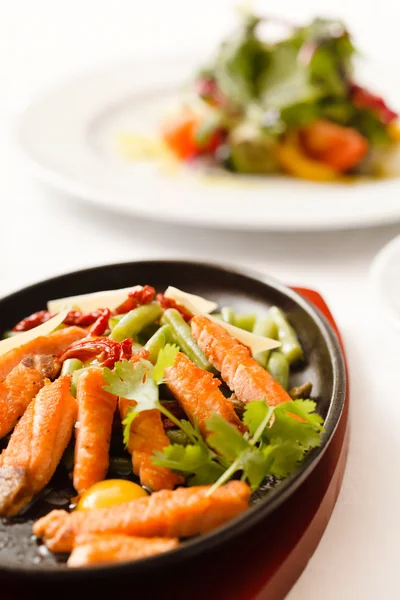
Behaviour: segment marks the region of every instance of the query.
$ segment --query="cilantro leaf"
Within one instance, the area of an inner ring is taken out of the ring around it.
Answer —
[[[287,442],[307,450],[321,445],[321,434],[324,430],[321,424],[323,420],[315,411],[316,403],[310,400],[296,400],[281,404],[275,408],[274,415],[274,419],[272,425],[264,431],[263,439],[273,445],[280,443]],[[292,417],[294,415],[300,417],[301,421]]]
[[[125,418],[122,422],[123,428],[123,442],[126,448],[129,442],[131,425],[132,425],[133,421],[138,413],[133,409],[132,410],[128,410],[128,412]]]
[[[270,452],[263,449],[263,450],[253,447],[243,452],[240,457],[240,467],[243,472],[243,479],[246,479],[250,485],[253,491],[257,489],[263,480],[270,471],[273,460]]]
[[[298,465],[298,464],[303,458],[307,450],[295,443],[288,441],[282,442],[274,446],[267,446],[265,450],[268,454],[270,461],[270,465],[268,470],[269,474],[279,478],[287,477]]]
[[[159,352],[154,368],[153,373],[153,378],[156,383],[159,384],[163,382],[164,374],[166,369],[174,364],[176,356],[179,351],[179,347],[174,344],[166,344]]]
[[[265,418],[268,412],[269,408],[264,400],[256,401],[256,400],[246,404],[243,419],[244,424],[248,427],[249,433],[252,437],[253,436]]]
[[[229,423],[219,415],[215,414],[208,419],[207,420],[207,429],[210,433],[207,437],[207,443],[228,461],[231,462],[235,460],[242,452],[248,450],[250,447],[249,443],[234,426]]]
[[[216,461],[213,454],[208,451],[207,447],[199,444],[191,444],[184,446],[177,444],[173,444],[164,448],[162,452],[158,451],[154,452],[152,459],[153,464],[160,466],[166,467],[185,474],[190,485],[208,485],[214,483],[224,472],[225,468]]]

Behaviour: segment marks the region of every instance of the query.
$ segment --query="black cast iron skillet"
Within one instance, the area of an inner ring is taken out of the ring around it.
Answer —
[[[295,473],[275,487],[267,484],[253,496],[251,508],[239,517],[213,532],[184,542],[179,548],[168,553],[134,562],[107,566],[67,570],[64,564],[50,555],[42,556],[36,541],[31,536],[32,521],[43,513],[64,503],[62,484],[58,482],[57,475],[53,478],[49,504],[43,499],[11,525],[0,523],[0,580],[28,579],[33,583],[77,583],[83,580],[94,582],[119,581],[129,576],[129,581],[176,569],[184,569],[187,561],[209,552],[214,552],[248,532],[274,511],[304,482],[316,465],[329,444],[342,412],[346,383],[343,357],[336,337],[326,320],[315,308],[295,292],[269,277],[248,272],[248,270],[195,262],[159,260],[126,263],[92,268],[53,278],[33,285],[0,300],[0,332],[8,329],[19,320],[35,311],[45,308],[49,299],[139,284],[148,284],[163,292],[169,284],[214,300],[221,306],[228,305],[241,312],[256,312],[261,315],[273,304],[283,309],[298,333],[305,352],[306,362],[292,375],[292,386],[310,379],[313,383],[313,397],[318,403],[318,410],[325,419],[325,433],[322,446],[311,451]]]

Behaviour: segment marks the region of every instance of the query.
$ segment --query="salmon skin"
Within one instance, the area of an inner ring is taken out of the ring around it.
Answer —
[[[0,357],[0,381],[3,381],[16,365],[28,356],[33,354],[40,355],[58,355],[68,347],[72,343],[86,336],[88,332],[84,329],[74,326],[57,330],[47,336],[41,336],[36,338],[17,348],[12,349]]]
[[[221,376],[239,400],[245,403],[254,400],[261,400],[265,398],[268,405],[272,406],[292,400],[289,395],[275,379],[252,357],[249,349],[234,338],[220,325],[211,321],[203,316],[195,316],[191,322],[192,333],[198,344],[215,368],[221,372]]]
[[[61,365],[55,357],[51,356],[43,356],[31,355],[27,357],[12,370],[0,386],[0,439],[12,430],[16,423],[19,417],[21,417],[29,404],[43,386],[45,378],[55,378],[59,372]]]
[[[29,502],[32,497],[45,487],[50,480],[70,439],[77,412],[76,401],[70,393],[70,376],[66,375],[52,383],[48,381],[28,407],[15,428],[7,447],[1,454],[0,481],[8,481],[6,493],[0,493],[0,516],[11,516],[16,514]],[[24,500],[19,501],[22,495]]]
[[[214,377],[211,373],[200,368],[196,365],[184,354],[179,352],[176,357],[174,364],[166,370],[165,375],[167,385],[178,401],[192,423],[196,420],[202,433],[207,436],[206,422],[213,414],[217,414],[237,428],[241,433],[247,429],[236,414],[231,400],[225,397],[219,389],[220,381]]]
[[[170,445],[170,441],[164,430],[160,412],[159,410],[154,409],[139,413],[135,418],[131,424],[129,440],[127,447],[132,457],[132,462],[134,473],[139,476],[141,484],[147,487],[153,491],[158,491],[164,489],[171,490],[177,485],[184,482],[182,477],[174,473],[169,468],[154,465],[151,458],[155,450],[163,451],[166,446]],[[119,408],[121,420],[124,420],[129,411],[129,407],[134,407],[136,403],[133,401],[119,398]]]
[[[106,383],[103,379],[103,368],[90,368],[79,377],[77,388],[78,418],[77,422],[73,477],[73,483],[78,494],[82,494],[85,490],[95,483],[105,478],[109,464],[109,451],[113,419],[117,403],[117,397],[103,389]]]
[[[34,534],[43,538],[50,550],[57,552],[70,552],[81,534],[104,533],[122,534],[141,537],[158,537],[175,538],[188,537],[208,532],[229,521],[247,509],[250,497],[250,488],[245,482],[231,481],[216,490],[211,495],[207,495],[211,486],[203,486],[186,488],[182,487],[172,491],[163,490],[142,498],[108,508],[68,513],[62,510],[55,510],[38,520],[33,527]]]
[[[83,535],[78,537],[74,549],[71,554],[67,563],[69,567],[78,567],[96,564],[129,561],[147,557],[173,549],[179,545],[179,540],[176,538],[141,538],[122,535],[106,534],[100,535]]]

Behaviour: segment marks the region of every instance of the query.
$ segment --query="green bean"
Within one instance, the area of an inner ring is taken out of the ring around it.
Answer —
[[[154,364],[156,362],[159,352],[166,344],[168,340],[172,338],[172,329],[170,325],[162,325],[147,342],[144,347],[145,349],[149,351],[149,361]]]
[[[155,302],[150,303],[136,308],[129,312],[115,325],[110,334],[110,338],[117,341],[121,341],[127,338],[131,338],[141,332],[146,327],[158,320],[162,313],[162,310],[159,304]]]
[[[278,329],[278,339],[281,343],[281,350],[290,365],[302,359],[303,357],[303,351],[296,333],[281,310],[276,307],[272,307],[269,312],[275,323]]]
[[[181,351],[187,355],[191,360],[201,368],[208,370],[212,370],[212,367],[204,354],[196,343],[192,335],[190,327],[185,321],[177,309],[166,309],[161,320],[161,324],[167,324],[171,326],[173,338],[176,344],[180,347]]]
[[[80,377],[86,369],[84,366],[83,368],[77,369],[72,372],[71,385],[71,393],[75,398],[79,379]],[[73,360],[75,359],[70,359]]]
[[[76,398],[76,392],[77,380],[78,380],[75,374],[79,371],[83,371],[83,364],[80,360],[75,358],[71,358],[64,361],[61,370],[61,376],[69,374],[72,375],[71,382],[71,394]]]
[[[222,320],[229,324],[235,325],[235,314],[233,310],[229,307],[223,307],[221,310],[221,314]]]
[[[78,359],[74,358],[69,359],[65,360],[62,366],[61,373],[62,377],[64,375],[71,374],[75,371],[79,369],[82,369],[83,365],[82,361]]]
[[[301,385],[293,387],[293,388],[289,390],[289,394],[293,400],[300,399],[307,399],[311,397],[312,388],[313,386],[312,382],[308,381]]]
[[[256,320],[253,329],[253,333],[257,335],[274,339],[278,338],[277,337],[278,329],[276,325],[269,312],[268,312],[266,317]],[[267,364],[270,354],[270,350],[266,350],[255,354],[254,357],[260,365],[266,368]]]
[[[247,331],[252,332],[256,321],[256,316],[253,312],[248,314],[240,314],[236,315],[235,319],[233,324],[237,327],[238,327]]]
[[[276,381],[285,389],[287,389],[289,381],[289,364],[285,356],[279,351],[273,351],[270,356],[267,363],[267,370]]]
[[[218,319],[222,320],[222,314],[220,313],[213,313],[212,316]]]
[[[188,436],[187,436],[185,432],[179,429],[170,429],[166,432],[171,444],[179,444],[185,446],[189,444],[190,440]]]
[[[110,329],[113,329],[118,322],[124,317],[126,313],[124,314],[118,314],[111,317],[110,318],[108,324]]]

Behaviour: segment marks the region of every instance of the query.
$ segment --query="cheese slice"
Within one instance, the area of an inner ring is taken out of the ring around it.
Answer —
[[[109,290],[52,300],[47,303],[47,307],[50,312],[58,312],[66,308],[71,309],[72,307],[89,312],[102,308],[114,309],[127,299],[128,293],[137,290],[143,289],[143,286],[138,286],[131,287],[113,290]]]
[[[219,306],[215,303],[207,300],[199,296],[187,293],[174,287],[170,287],[165,291],[165,296],[174,300],[179,304],[183,306],[195,316],[202,315],[206,316],[212,321],[219,324],[222,327],[233,337],[251,349],[253,355],[263,351],[277,348],[282,345],[279,341],[254,334],[227,323],[209,314]]]
[[[169,286],[164,295],[168,298],[172,299],[186,308],[194,315],[208,314],[215,310],[218,306],[217,303],[204,299],[203,297],[185,292],[175,287]]]
[[[0,356],[13,349],[21,346],[40,336],[45,336],[51,333],[63,322],[67,315],[68,310],[64,310],[49,320],[36,327],[25,332],[22,332],[17,335],[11,337],[0,341]]]

